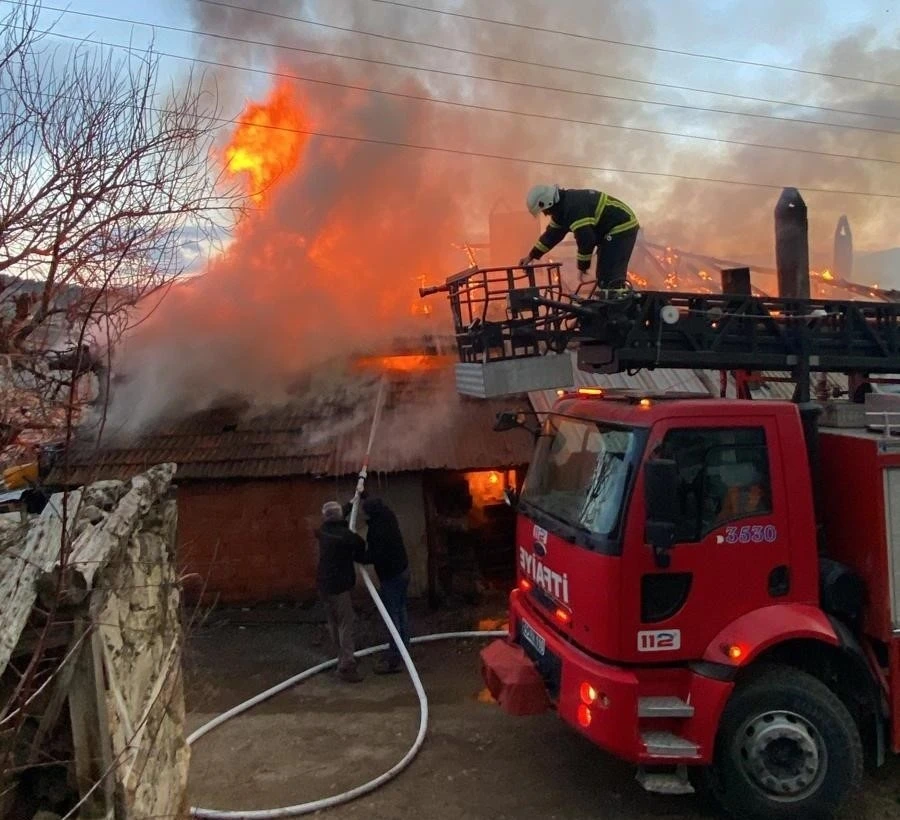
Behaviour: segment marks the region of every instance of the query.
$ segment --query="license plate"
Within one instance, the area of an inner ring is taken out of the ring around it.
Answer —
[[[545,639],[536,632],[532,626],[523,619],[521,622],[521,632],[523,637],[540,655],[544,655],[545,651]]]

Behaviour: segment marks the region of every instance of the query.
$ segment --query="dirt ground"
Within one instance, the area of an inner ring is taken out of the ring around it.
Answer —
[[[477,662],[481,641],[453,641],[416,647],[413,654],[428,694],[431,714],[428,738],[417,759],[395,780],[373,794],[322,814],[335,819],[362,818],[369,820],[503,820],[507,818],[553,820],[668,818],[691,820],[718,817],[693,797],[663,797],[644,793],[633,778],[633,769],[596,749],[552,714],[516,719],[478,698],[482,689]],[[301,684],[215,730],[197,743],[191,754],[190,804],[233,811],[297,804],[347,790],[387,770],[407,751],[417,731],[418,711],[411,684],[405,675],[374,676],[368,659],[361,666],[366,678],[362,684],[345,684],[326,673]],[[191,731],[219,713],[328,656],[329,647],[317,611],[288,607],[259,610],[218,610],[190,632],[186,671],[189,725]],[[866,778],[865,789],[850,814],[856,820],[900,819],[900,759]],[[480,618],[502,615],[502,603],[439,615],[413,611],[413,633],[475,628]],[[359,625],[361,646],[377,642],[379,635],[373,613],[366,612]]]

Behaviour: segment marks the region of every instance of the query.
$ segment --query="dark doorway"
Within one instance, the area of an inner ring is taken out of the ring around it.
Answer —
[[[429,599],[432,606],[470,604],[479,603],[485,595],[497,590],[507,591],[515,580],[515,511],[504,501],[504,489],[515,487],[522,471],[499,468],[495,470],[461,472],[439,471],[428,472],[423,476],[428,543]]]

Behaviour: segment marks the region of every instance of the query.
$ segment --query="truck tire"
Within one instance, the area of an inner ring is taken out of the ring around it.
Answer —
[[[709,782],[717,800],[731,815],[740,820],[786,820],[790,818],[825,820],[831,819],[860,785],[863,773],[863,750],[858,728],[844,704],[818,679],[802,671],[785,666],[766,665],[737,687],[724,710],[717,737],[713,768]]]

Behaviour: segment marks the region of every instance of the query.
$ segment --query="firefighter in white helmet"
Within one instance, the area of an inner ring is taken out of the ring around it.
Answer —
[[[610,287],[626,282],[629,261],[636,241],[639,225],[637,218],[629,206],[606,193],[590,189],[562,189],[557,185],[535,185],[528,191],[526,202],[529,212],[536,216],[540,211],[549,217],[549,223],[528,254],[520,260],[520,265],[527,265],[540,258],[563,239],[570,230],[573,234],[577,244],[577,265],[581,282],[586,281],[594,251],[597,251],[596,279],[598,287]]]

